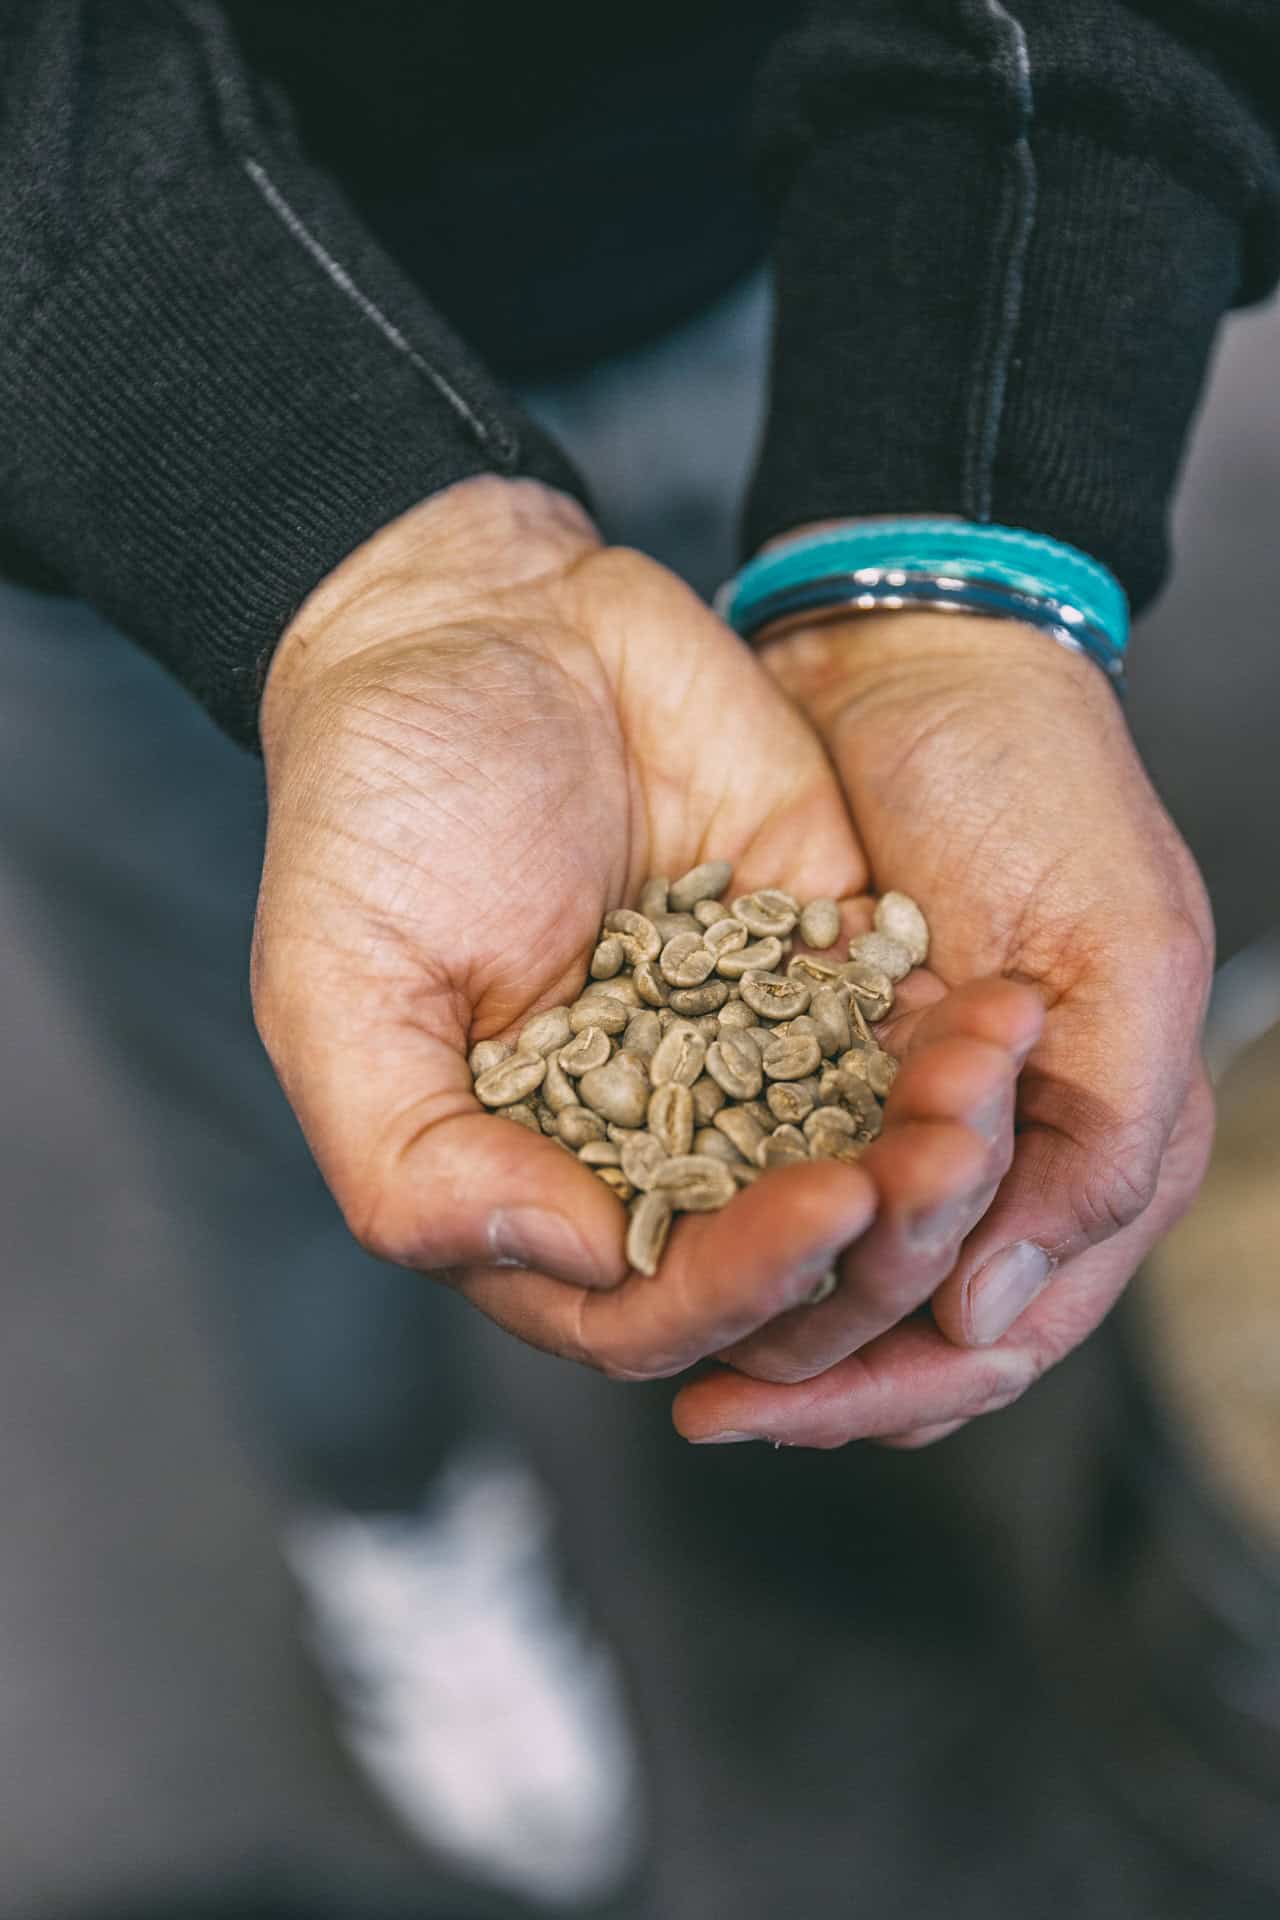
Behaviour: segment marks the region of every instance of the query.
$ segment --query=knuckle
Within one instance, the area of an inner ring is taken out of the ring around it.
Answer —
[[[830,1365],[830,1360],[806,1358],[782,1349],[775,1348],[752,1352],[749,1361],[742,1363],[742,1369],[752,1377],[770,1384],[785,1385],[802,1384],[816,1377]]]
[[[1018,1354],[1016,1364],[1010,1364],[1010,1356],[1005,1356],[1003,1361],[980,1370],[976,1379],[971,1401],[962,1411],[963,1417],[980,1416],[1001,1411],[1017,1402],[1039,1376],[1041,1369],[1032,1355]]]
[[[364,1172],[358,1175],[340,1175],[330,1180],[331,1187],[350,1233],[362,1250],[374,1258],[391,1265],[427,1272],[453,1263],[443,1257],[402,1185],[383,1175]]]
[[[1146,1210],[1154,1195],[1158,1168],[1146,1139],[1135,1141],[1121,1137],[1112,1139],[1091,1156],[1076,1182],[1071,1207],[1080,1226],[1089,1242],[1105,1239],[1133,1224]]]
[[[628,1357],[620,1355],[600,1355],[595,1357],[587,1356],[588,1364],[593,1365],[611,1381],[622,1384],[645,1384],[673,1376],[683,1370],[681,1364],[664,1359],[649,1359],[639,1355]]]
[[[1200,887],[1182,907],[1165,909],[1151,925],[1145,945],[1146,974],[1149,991],[1154,981],[1163,984],[1167,990],[1185,995],[1189,987],[1196,991],[1205,991],[1213,972],[1215,939],[1212,918]]]

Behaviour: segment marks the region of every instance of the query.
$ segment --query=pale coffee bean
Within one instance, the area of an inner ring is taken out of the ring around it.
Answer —
[[[799,981],[813,989],[833,986],[839,979],[840,963],[821,959],[809,954],[799,954],[789,959],[785,970],[788,978]]]
[[[491,1108],[507,1107],[522,1102],[541,1085],[546,1073],[546,1061],[539,1055],[515,1054],[490,1068],[476,1079],[473,1090],[482,1104]]]
[[[793,1033],[775,1036],[765,1050],[762,1062],[765,1077],[775,1081],[799,1081],[814,1073],[821,1063],[822,1051],[817,1038],[811,1034]]]
[[[656,1089],[649,1099],[647,1110],[648,1130],[659,1142],[669,1158],[688,1154],[694,1130],[694,1110],[691,1090],[680,1082],[671,1081]]]
[[[687,988],[672,989],[669,1003],[673,1011],[685,1016],[696,1015],[701,1016],[715,1012],[727,1002],[728,988],[724,980],[708,979],[703,985]]]
[[[622,1037],[623,1049],[650,1061],[662,1037],[660,1024],[657,1013],[646,1007],[634,1013],[629,1021]]]
[[[493,1038],[476,1043],[468,1055],[468,1065],[475,1079],[512,1056],[513,1048],[507,1043]]]
[[[521,1102],[498,1109],[499,1116],[515,1121],[530,1131],[541,1134],[543,1130],[539,1119],[533,1107],[527,1103]]]
[[[619,973],[624,961],[622,942],[615,936],[610,935],[598,943],[594,951],[589,970],[592,980],[608,980]]]
[[[755,1182],[760,1176],[762,1168],[745,1162],[738,1162],[728,1168],[737,1188],[745,1187]]]
[[[578,1104],[577,1091],[561,1066],[558,1052],[547,1056],[547,1072],[540,1090],[541,1098],[554,1115],[571,1106]]]
[[[894,984],[884,970],[861,959],[854,959],[840,969],[840,985],[846,987],[867,1021],[875,1022],[887,1017],[892,1008],[894,997]]]
[[[903,979],[911,971],[912,961],[909,949],[890,935],[880,932],[869,932],[855,937],[849,944],[849,958],[878,969],[895,983]]]
[[[750,930],[740,921],[730,916],[718,920],[705,929],[702,936],[704,945],[718,958],[725,953],[739,951],[748,945]]]
[[[784,956],[781,941],[773,936],[752,943],[739,949],[723,952],[716,961],[716,971],[726,980],[741,981],[746,974],[753,971],[769,973],[779,966]]]
[[[799,915],[799,903],[791,894],[779,889],[761,889],[751,894],[741,896],[732,903],[732,915],[742,921],[752,935],[758,938],[788,936],[796,926]]]
[[[565,1075],[578,1080],[589,1071],[603,1067],[610,1058],[611,1048],[608,1036],[601,1028],[589,1026],[583,1029],[557,1056],[559,1066]]]
[[[817,1138],[829,1135],[838,1135],[845,1139],[853,1139],[859,1131],[859,1122],[856,1116],[839,1106],[823,1105],[815,1108],[802,1124],[802,1132],[811,1143]]]
[[[630,1017],[630,1009],[622,999],[600,994],[582,996],[570,1007],[568,1015],[571,1032],[577,1035],[588,1029],[596,1029],[608,1035],[618,1035],[624,1030]]]
[[[625,1175],[638,1192],[646,1192],[651,1189],[659,1169],[669,1157],[662,1143],[649,1131],[639,1131],[632,1134],[622,1143],[620,1151],[620,1164]]]
[[[569,1042],[572,1032],[569,1010],[562,1006],[547,1009],[531,1017],[522,1029],[519,1037],[518,1051],[524,1053],[536,1053],[547,1056]]]
[[[593,1141],[599,1142],[605,1138],[605,1124],[599,1115],[580,1105],[575,1105],[561,1110],[557,1116],[557,1137],[566,1145],[576,1150]]]
[[[844,1128],[836,1123],[850,1119],[841,1109],[832,1107],[819,1107],[805,1123],[804,1131],[812,1156],[853,1164],[860,1158],[865,1148],[860,1129],[854,1127]]]
[[[691,1091],[696,1126],[709,1126],[726,1102],[726,1094],[712,1078],[704,1073],[693,1085]]]
[[[721,1008],[718,1018],[719,1027],[722,1031],[729,1030],[743,1031],[755,1024],[755,1014],[739,999],[728,1002]]]
[[[620,1165],[622,1156],[617,1145],[606,1139],[586,1142],[578,1151],[578,1158],[584,1164],[595,1168]]]
[[[653,960],[657,958],[661,945],[660,937],[653,922],[646,916],[624,907],[606,913],[603,924],[605,932],[616,935],[621,941],[626,961],[633,966],[646,959]]]
[[[718,898],[726,888],[732,875],[732,863],[721,860],[704,862],[688,871],[670,886],[668,896],[668,909],[676,911],[690,911],[700,901]]]
[[[703,1072],[708,1050],[705,1038],[688,1022],[676,1022],[663,1037],[651,1059],[649,1073],[651,1085],[656,1088],[674,1080],[690,1088]]]
[[[800,937],[808,947],[820,950],[831,948],[839,938],[841,927],[840,910],[835,900],[829,897],[818,897],[802,906],[799,921]]]
[[[887,1098],[899,1070],[899,1064],[896,1058],[885,1051],[877,1048],[869,1052],[867,1061],[866,1078],[871,1091],[881,1099]]]
[[[631,973],[624,971],[610,980],[599,982],[588,980],[578,999],[590,999],[597,996],[621,1001],[631,1012],[643,1004]]]
[[[659,1171],[654,1190],[663,1193],[677,1212],[714,1212],[727,1204],[736,1189],[732,1176],[723,1162],[705,1156],[686,1154],[667,1160]]]
[[[705,1057],[706,1070],[730,1099],[749,1100],[759,1093],[762,1083],[762,1067],[760,1054],[754,1044],[744,1035],[728,1031],[708,1048]]]
[[[694,917],[702,927],[707,928],[718,923],[724,914],[723,903],[717,900],[699,900],[692,909]]]
[[[760,1124],[759,1120],[742,1107],[727,1106],[714,1116],[714,1129],[724,1136],[744,1159],[758,1165],[764,1142],[769,1136],[770,1129]]]
[[[662,976],[656,963],[646,960],[636,965],[632,976],[639,999],[650,1008],[658,1009],[666,1006],[670,995],[670,987]]]
[[[692,1142],[692,1151],[695,1155],[721,1160],[728,1164],[738,1163],[742,1156],[727,1137],[713,1126],[707,1126],[695,1131]]]
[[[869,1086],[870,1067],[872,1056],[881,1050],[873,1043],[869,1045],[855,1044],[837,1058],[836,1063],[837,1068]]]
[[[818,988],[811,998],[809,1010],[823,1054],[833,1058],[848,1049],[852,1042],[852,1029],[847,1007],[837,993],[830,986]]]
[[[702,932],[701,923],[690,913],[667,912],[655,918],[654,923],[664,946],[673,938],[681,934],[690,933],[700,940]]]
[[[715,1041],[719,1036],[720,1032],[718,1014],[710,1012],[705,1014],[695,1016],[691,1019],[691,1023],[702,1036],[708,1045]]]
[[[639,912],[652,921],[656,915],[669,911],[669,879],[665,876],[656,876],[646,881],[640,892],[638,903]]]
[[[626,1257],[632,1268],[648,1276],[654,1275],[659,1265],[673,1217],[673,1209],[669,1200],[661,1193],[650,1191],[642,1193],[632,1207],[626,1241]]]
[[[772,1115],[779,1124],[800,1125],[814,1108],[817,1096],[817,1080],[805,1079],[795,1082],[781,1082],[770,1085],[765,1091],[765,1100]]]
[[[761,1151],[761,1164],[765,1169],[807,1161],[810,1157],[809,1146],[803,1133],[793,1126],[785,1125],[775,1129],[764,1141]]]
[[[579,1083],[581,1102],[607,1119],[627,1127],[640,1127],[645,1119],[650,1093],[649,1081],[643,1062],[624,1052],[619,1052],[605,1063],[583,1074]]]
[[[609,1186],[619,1200],[626,1204],[634,1198],[634,1190],[620,1167],[607,1166],[592,1170],[596,1177]]]
[[[708,977],[716,964],[716,955],[703,945],[700,931],[677,933],[663,948],[659,962],[660,971],[665,979],[675,988],[691,988],[701,985]]]
[[[875,929],[899,942],[907,951],[913,965],[922,965],[927,958],[929,946],[929,932],[925,918],[916,902],[904,893],[889,890],[877,902],[874,914]]]
[[[754,1099],[741,1104],[739,1110],[753,1119],[767,1132],[771,1132],[775,1125],[774,1118],[763,1099]]]
[[[782,975],[768,971],[753,971],[744,975],[742,982],[742,1000],[763,1019],[778,1021],[790,1019],[806,1010],[810,999],[810,989],[801,982],[788,980]]]

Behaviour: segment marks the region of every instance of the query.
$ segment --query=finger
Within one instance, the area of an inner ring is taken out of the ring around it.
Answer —
[[[975,1230],[935,1303],[935,1319],[946,1334],[961,1345],[982,1345],[999,1339],[1064,1264],[1133,1224],[1152,1201],[1172,1127],[1185,1102],[1194,1062],[1193,1035],[1161,1033],[1142,1009],[1100,1005],[1092,995],[1063,1001],[1052,1013],[1019,1081],[1018,1139],[1014,1163],[991,1209]]]
[[[721,1356],[757,1378],[797,1381],[823,1371],[921,1306],[954,1264],[963,1240],[990,1202],[1012,1155],[1015,1063],[1010,1053],[981,1041],[948,1038],[920,1047],[903,1068],[889,1098],[895,1117],[860,1163],[875,1181],[880,1200],[876,1220],[840,1262],[840,1284],[828,1299],[785,1316]]]
[[[1129,1279],[1137,1263],[1130,1250],[1137,1246],[1139,1259],[1193,1198],[1203,1177],[1213,1136],[1213,1095],[1202,1065],[1198,1063],[1195,1077],[1172,1133],[1158,1173],[1151,1220],[1144,1223],[1141,1211],[1132,1227],[1115,1235],[1115,1260],[1078,1259],[1050,1269],[1037,1284],[1040,1269],[1030,1267],[1025,1299],[1019,1291],[1019,1261],[972,1260],[972,1240],[963,1259],[937,1290],[933,1302],[934,1319],[944,1334],[958,1345],[979,1346],[1000,1338],[1021,1320],[1031,1302],[1052,1282],[1051,1292],[1072,1297],[1078,1289],[1080,1273],[1097,1274],[1099,1285],[1113,1284],[1117,1293]],[[985,1220],[973,1239],[979,1240],[988,1231],[990,1220]],[[1003,1195],[991,1212],[999,1224]]]
[[[827,1373],[798,1387],[759,1383],[727,1370],[710,1373],[682,1390],[672,1410],[678,1432],[694,1442],[709,1440],[724,1431],[827,1449],[857,1438],[891,1439],[921,1428],[956,1424],[1007,1405],[1098,1326],[1147,1252],[1185,1211],[1202,1179],[1212,1132],[1211,1101],[1206,1084],[1198,1080],[1170,1143],[1152,1204],[1133,1225],[1078,1257],[999,1345],[965,1350],[952,1345],[923,1315],[898,1326]]]
[[[1029,986],[994,976],[974,981],[938,995],[932,993],[924,1005],[893,1016],[880,1030],[881,1045],[904,1061],[918,1048],[949,1037],[968,1037],[1008,1051],[1021,1063],[1043,1034],[1046,1016],[1042,998]]]
[[[663,1377],[682,1371],[796,1305],[875,1217],[876,1195],[873,1182],[861,1168],[817,1163],[772,1171],[716,1214],[685,1216],[677,1222],[656,1276],[632,1273],[611,1292],[588,1292],[542,1274],[484,1270],[460,1275],[456,1284],[469,1300],[513,1334],[545,1350],[597,1367],[615,1378],[637,1380]]]
[[[311,1018],[272,1048],[282,1078],[321,1169],[357,1241],[379,1258],[425,1272],[501,1262],[525,1264],[587,1287],[613,1286],[625,1273],[623,1217],[615,1199],[595,1176],[555,1142],[480,1107],[463,1054],[465,1022],[452,1016],[444,994],[440,1006],[422,1007],[418,1025],[398,1019],[384,1031],[364,1025],[356,1034],[342,1033],[335,1019],[323,1028]]]
[[[876,1220],[863,1240],[839,1264],[836,1290],[819,1305],[806,1305],[763,1328],[749,1339],[723,1351],[722,1357],[743,1371],[763,1380],[798,1381],[814,1377],[922,1305],[954,1262],[966,1228],[994,1190],[994,1181],[985,1177],[986,1145],[968,1130],[947,1122],[900,1129],[875,1159],[870,1152],[863,1164],[875,1180],[881,1201]]]

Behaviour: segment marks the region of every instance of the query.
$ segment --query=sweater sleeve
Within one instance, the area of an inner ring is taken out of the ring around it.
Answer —
[[[567,460],[519,413],[367,234],[332,183],[304,160],[274,97],[246,68],[218,5],[184,0],[0,0],[0,557],[8,567],[84,596],[165,663],[238,741],[256,744],[259,689],[276,639],[309,591],[369,534],[431,493],[478,472],[530,475],[582,496]]]
[[[760,172],[775,220],[776,319],[769,421],[745,519],[748,548],[807,521],[900,512],[944,512],[1026,526],[1072,542],[1109,563],[1140,610],[1166,572],[1168,506],[1217,327],[1227,309],[1267,294],[1280,272],[1280,6],[1266,0],[827,0],[779,44],[762,78],[757,119]]]

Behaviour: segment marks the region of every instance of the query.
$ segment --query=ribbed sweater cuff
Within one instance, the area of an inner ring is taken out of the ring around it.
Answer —
[[[1166,568],[1168,502],[1217,325],[1239,289],[1239,224],[1226,210],[1142,157],[1116,151],[1068,127],[1040,124],[1023,150],[974,116],[899,113],[874,117],[809,154],[782,201],[776,247],[777,313],[770,417],[745,522],[746,550],[809,520],[900,512],[941,512],[1002,521],[1062,538],[1099,557],[1117,573],[1138,608],[1153,596]]]
[[[231,155],[216,169],[133,208],[64,265],[9,347],[0,376],[4,412],[21,419],[20,465],[7,491],[19,500],[14,529],[62,578],[169,666],[237,741],[256,747],[258,695],[274,643],[306,595],[365,538],[423,498],[477,472],[529,475],[584,499],[581,483],[564,457],[503,395],[353,223],[340,222],[342,259],[334,256],[332,207],[309,209],[310,177],[282,161],[269,177]]]

